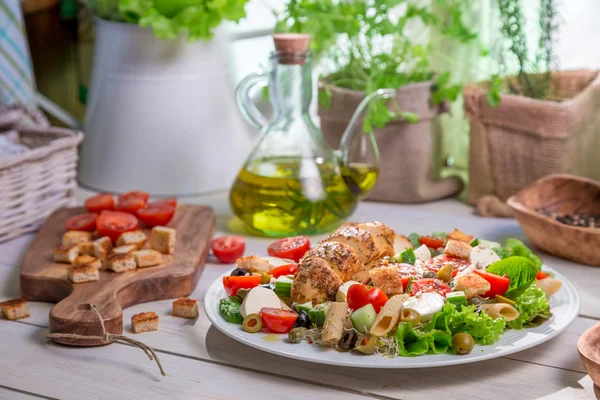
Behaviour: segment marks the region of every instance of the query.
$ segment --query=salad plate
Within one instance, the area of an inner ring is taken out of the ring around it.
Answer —
[[[318,346],[304,341],[295,345],[289,342],[287,335],[264,332],[249,334],[243,330],[240,325],[227,322],[219,311],[219,301],[227,296],[222,283],[222,277],[214,281],[203,300],[206,314],[214,326],[226,335],[237,341],[254,348],[284,357],[316,363],[340,366],[367,368],[386,368],[395,369],[437,367],[471,363],[501,357],[528,349],[550,340],[565,330],[578,317],[580,306],[580,298],[574,286],[562,275],[544,264],[543,269],[555,274],[555,278],[562,282],[562,286],[558,292],[551,297],[549,301],[552,317],[539,326],[517,330],[507,329],[493,345],[476,345],[469,354],[461,355],[447,353],[439,354],[426,354],[419,356],[408,357],[396,356],[392,357],[376,356],[368,356],[353,352],[343,352],[330,347]],[[230,270],[222,276],[230,276]]]

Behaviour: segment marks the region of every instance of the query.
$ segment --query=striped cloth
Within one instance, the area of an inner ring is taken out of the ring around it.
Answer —
[[[20,0],[0,0],[0,104],[12,104],[17,102],[35,106],[35,82],[32,64],[25,32]]]

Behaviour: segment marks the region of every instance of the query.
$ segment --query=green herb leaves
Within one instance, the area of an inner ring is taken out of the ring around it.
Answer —
[[[488,272],[503,276],[507,276],[510,280],[510,285],[506,297],[514,299],[524,292],[526,288],[530,286],[535,280],[538,269],[536,267],[529,259],[519,256],[512,256],[493,263],[487,269]]]

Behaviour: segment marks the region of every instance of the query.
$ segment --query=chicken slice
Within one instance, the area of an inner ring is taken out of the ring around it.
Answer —
[[[314,257],[304,257],[298,266],[292,287],[292,301],[296,303],[304,303],[310,301],[314,304],[318,304],[328,300],[335,301],[336,293],[343,282],[336,272],[331,268],[329,264],[324,258]]]
[[[345,282],[353,279],[354,275],[363,268],[363,265],[351,247],[343,243],[337,242],[324,242],[308,252],[303,258],[317,257],[326,260],[331,268],[336,272],[343,282]]]
[[[377,247],[380,251],[379,257],[389,256],[391,257],[395,255],[394,250],[395,231],[388,226],[380,222],[374,221],[375,222],[363,223],[356,225],[357,228],[366,230],[371,233],[373,237]]]
[[[402,280],[402,275],[397,265],[393,264],[388,265],[371,269],[369,272],[373,285],[381,290],[390,297],[396,294],[400,294],[404,293],[401,278]]]
[[[352,248],[362,264],[366,264],[379,257],[382,251],[378,246],[373,235],[367,230],[353,226],[344,226],[335,231],[326,239],[320,243],[333,242],[337,242],[342,243]]]

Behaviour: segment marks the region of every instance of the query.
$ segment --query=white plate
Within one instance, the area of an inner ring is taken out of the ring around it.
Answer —
[[[522,351],[548,341],[566,329],[579,316],[580,298],[575,288],[564,276],[555,272],[556,278],[562,281],[562,288],[550,299],[550,308],[553,316],[540,326],[521,330],[507,330],[494,345],[477,345],[469,355],[441,354],[429,354],[413,357],[384,357],[377,355],[366,356],[352,352],[340,352],[332,348],[309,344],[304,341],[299,344],[293,344],[287,341],[287,335],[275,335],[261,332],[253,334],[244,332],[240,325],[229,323],[221,316],[218,309],[219,301],[226,296],[222,283],[222,278],[217,279],[210,287],[204,299],[204,305],[207,316],[220,331],[232,338],[249,346],[271,353],[286,357],[310,362],[333,365],[367,368],[419,368],[445,366],[469,363],[495,358]],[[544,270],[554,271],[544,265]],[[275,336],[278,340],[272,340]]]

